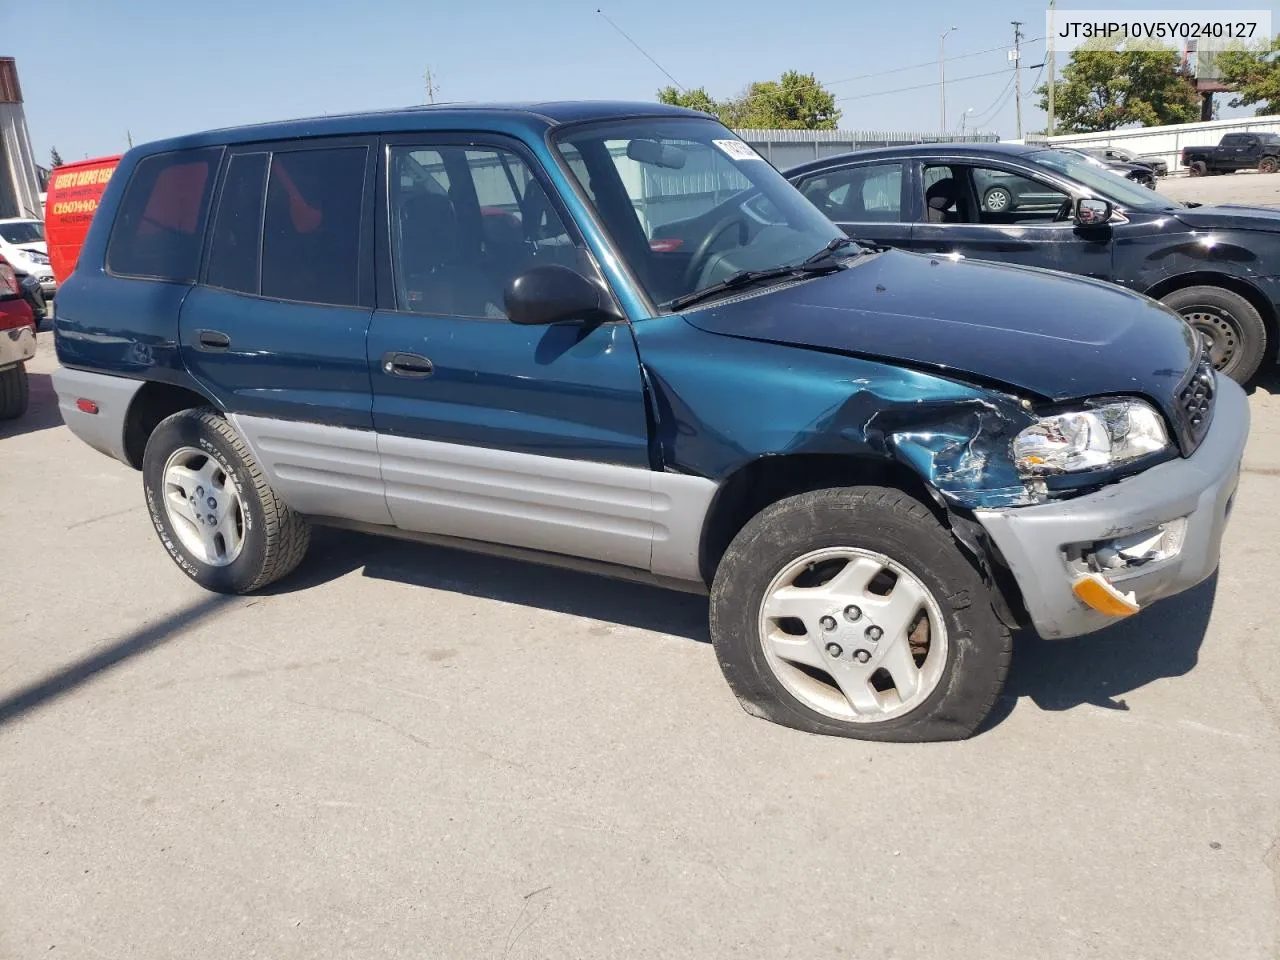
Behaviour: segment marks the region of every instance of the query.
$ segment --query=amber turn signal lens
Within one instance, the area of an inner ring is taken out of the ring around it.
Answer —
[[[1080,577],[1073,583],[1072,590],[1079,599],[1091,608],[1109,616],[1126,617],[1138,612],[1140,607],[1132,593],[1123,594],[1102,576],[1096,573],[1090,573]]]

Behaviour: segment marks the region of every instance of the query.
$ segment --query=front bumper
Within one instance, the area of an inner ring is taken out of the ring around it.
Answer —
[[[1085,634],[1115,623],[1116,619],[1086,606],[1071,590],[1077,574],[1067,563],[1068,545],[1101,541],[1137,533],[1185,516],[1187,529],[1180,551],[1168,559],[1106,575],[1119,591],[1133,592],[1141,606],[1188,589],[1209,577],[1218,566],[1221,540],[1236,487],[1250,419],[1247,397],[1238,384],[1219,376],[1213,424],[1193,456],[1163,463],[1094,493],[1058,503],[974,512],[1015,577],[1031,620],[1042,637],[1055,638]]]
[[[6,369],[14,364],[31,359],[35,355],[36,347],[36,338],[34,328],[28,324],[15,328],[0,330],[0,370]]]

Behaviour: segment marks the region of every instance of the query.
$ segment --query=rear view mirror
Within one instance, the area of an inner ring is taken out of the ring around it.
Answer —
[[[1107,200],[1092,198],[1082,198],[1075,201],[1074,222],[1080,226],[1099,226],[1105,224],[1110,220],[1113,208],[1111,203]]]
[[[635,139],[628,143],[627,156],[637,162],[673,169],[680,169],[685,165],[687,157],[683,150],[651,140]]]
[[[564,266],[553,264],[535,267],[513,278],[507,286],[504,295],[504,305],[511,322],[524,325],[544,325],[567,321],[599,322],[617,318],[604,292],[599,285],[574,270]]]

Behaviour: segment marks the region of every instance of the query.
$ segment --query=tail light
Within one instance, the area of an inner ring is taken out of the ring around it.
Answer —
[[[20,289],[19,282],[13,268],[4,261],[0,261],[0,296],[17,295],[20,293]]]

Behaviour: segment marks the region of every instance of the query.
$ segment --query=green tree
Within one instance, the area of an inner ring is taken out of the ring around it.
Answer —
[[[705,112],[719,116],[719,106],[702,87],[689,90],[682,91],[673,86],[668,86],[658,90],[657,97],[659,102]]]
[[[1223,82],[1236,92],[1229,104],[1233,107],[1257,105],[1256,114],[1262,115],[1280,112],[1280,34],[1269,42],[1265,42],[1251,49],[1224,50],[1217,54],[1216,60]]]
[[[1098,49],[1082,47],[1074,51],[1055,88],[1055,133],[1106,131],[1133,124],[1145,126],[1194,122],[1200,118],[1200,103],[1193,81],[1181,66],[1177,52],[1171,51]],[[1042,110],[1048,110],[1047,84],[1036,88]]]
[[[50,161],[51,169],[55,169],[63,165],[63,160],[55,147],[51,147],[50,156]]]
[[[713,114],[729,127],[740,128],[836,129],[842,111],[836,108],[834,95],[819,83],[813,75],[788,70],[777,80],[754,82],[738,96],[725,100],[717,100],[709,95],[704,88],[681,91],[669,86],[658,91],[657,97],[660,102],[701,110]]]

